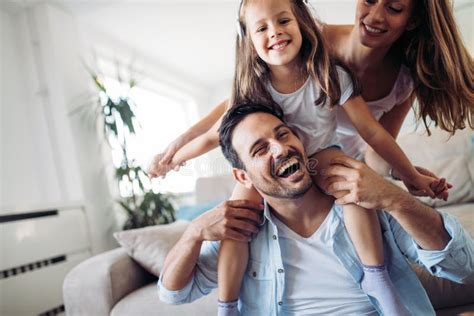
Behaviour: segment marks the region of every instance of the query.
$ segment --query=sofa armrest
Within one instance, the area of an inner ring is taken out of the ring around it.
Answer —
[[[123,248],[116,248],[116,249],[97,255],[86,260],[78,265],[68,273],[64,281],[63,288],[63,295],[64,303],[67,315],[71,316],[80,315],[108,315],[116,303],[123,297],[146,284],[150,282],[155,278],[136,263],[126,252]]]

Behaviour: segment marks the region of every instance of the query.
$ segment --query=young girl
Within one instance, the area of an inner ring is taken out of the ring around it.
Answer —
[[[400,173],[401,177],[415,188],[433,194],[430,187],[434,179],[421,174],[410,164],[391,136],[374,120],[361,96],[353,96],[352,82],[345,71],[333,65],[323,44],[320,34],[310,14],[306,2],[285,0],[259,1],[243,2],[240,14],[240,21],[243,34],[237,44],[237,66],[232,100],[237,103],[251,100],[267,104],[275,101],[281,105],[287,120],[300,135],[308,153],[320,162],[318,168],[322,170],[331,158],[342,153],[330,147],[338,142],[335,136],[335,112],[330,108],[340,103],[363,138]],[[368,294],[376,298],[383,312],[389,314],[405,314],[408,312],[398,302],[397,294],[392,287],[383,263],[383,256],[379,226],[374,213],[363,210],[359,210],[357,206],[349,206],[344,209],[346,227],[365,268],[365,275],[361,285]],[[229,301],[238,297],[240,283],[248,255],[248,246],[230,241],[222,241],[219,263],[219,299]],[[203,153],[217,145],[216,125],[205,134],[182,148],[173,156],[174,166]],[[242,188],[236,188],[237,196],[249,198],[256,193],[242,192]],[[223,311],[229,311],[227,304],[222,304]],[[320,185],[321,178],[316,176],[314,180]],[[219,114],[224,105],[213,112]]]

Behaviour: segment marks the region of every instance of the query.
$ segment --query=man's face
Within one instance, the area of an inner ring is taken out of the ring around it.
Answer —
[[[312,185],[312,181],[306,169],[306,158],[302,144],[293,132],[281,121],[276,117],[267,113],[255,113],[247,116],[236,126],[233,132],[232,143],[245,167],[245,173],[253,186],[262,194],[270,197],[290,199],[301,196],[309,190]]]

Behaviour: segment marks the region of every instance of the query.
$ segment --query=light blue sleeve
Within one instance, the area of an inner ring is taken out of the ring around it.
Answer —
[[[347,101],[347,100],[351,98],[354,91],[354,86],[351,77],[348,72],[341,67],[340,66],[336,66],[337,71],[338,75],[341,93],[341,96],[339,101],[339,105],[344,105]]]
[[[410,260],[422,265],[433,275],[439,277],[448,279],[458,283],[474,283],[474,242],[466,231],[452,215],[444,212],[439,212],[442,217],[446,231],[450,234],[451,239],[444,249],[435,251],[421,249],[412,238],[400,225],[393,217],[389,216],[390,225],[396,241],[400,249]]]
[[[157,284],[160,300],[166,303],[174,305],[189,303],[201,297],[210,293],[212,289],[217,288],[217,265],[219,242],[211,242],[207,241],[203,243],[193,278],[191,280],[183,289],[172,291],[165,288],[161,281],[161,275]]]

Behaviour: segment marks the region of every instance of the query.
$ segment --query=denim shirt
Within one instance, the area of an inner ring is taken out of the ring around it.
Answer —
[[[461,283],[474,280],[474,243],[455,218],[446,213],[441,213],[445,228],[452,238],[443,250],[431,251],[421,249],[392,216],[384,212],[378,212],[383,236],[385,260],[390,277],[404,305],[412,315],[435,315],[434,310],[422,285],[408,263],[407,259],[423,266],[433,275]],[[265,221],[260,230],[250,243],[250,253],[248,265],[242,283],[239,301],[239,307],[242,315],[283,315],[282,307],[285,293],[285,279],[277,228],[270,215],[270,207],[265,203],[264,215]],[[171,304],[189,303],[204,295],[209,294],[217,285],[217,266],[219,242],[203,242],[193,279],[181,290],[173,291],[167,290],[161,282],[161,277],[158,282],[159,296],[162,301]],[[342,207],[335,204],[330,211],[336,214],[329,223],[329,231],[332,237],[332,249],[342,264],[359,285],[363,276],[363,271],[357,255],[347,231],[344,229]],[[381,310],[377,301],[368,296],[375,309],[382,315]]]

